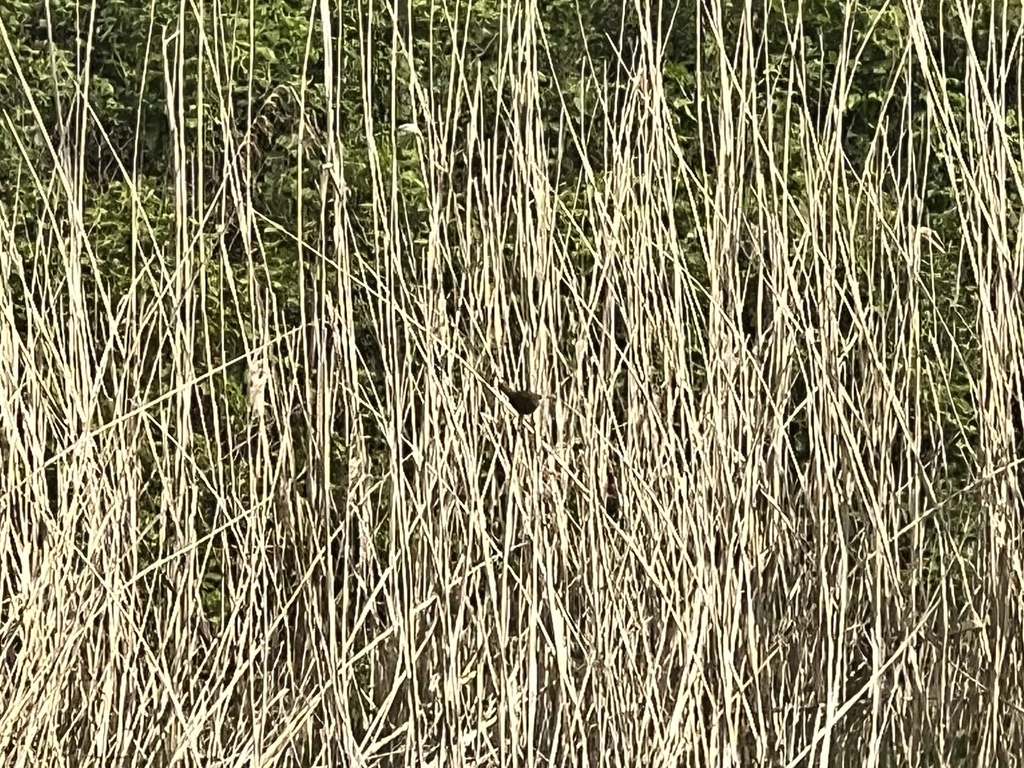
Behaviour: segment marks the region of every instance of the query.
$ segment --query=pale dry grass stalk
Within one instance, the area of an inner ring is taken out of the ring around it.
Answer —
[[[967,123],[956,122],[943,67],[912,8],[904,68],[922,67],[963,225],[959,241],[940,240],[919,218],[935,158],[883,123],[862,169],[849,166],[840,119],[858,50],[838,40],[839,81],[812,83],[800,47],[767,96],[756,89],[760,36],[751,18],[733,40],[712,2],[683,33],[719,45],[696,80],[720,98],[697,92],[705,169],[686,166],[660,68],[668,22],[641,18],[638,45],[618,62],[590,62],[573,84],[540,79],[552,55],[533,4],[503,6],[500,70],[487,76],[454,45],[448,83],[430,82],[412,59],[401,10],[393,39],[360,38],[362,47],[393,46],[395,67],[421,77],[391,98],[412,120],[373,123],[369,74],[363,80],[374,246],[359,245],[339,110],[302,156],[322,160],[322,206],[303,201],[293,231],[281,233],[253,207],[252,135],[228,139],[222,160],[190,117],[182,49],[191,23],[212,25],[208,64],[223,76],[233,55],[218,19],[183,18],[162,40],[174,157],[173,241],[143,247],[158,227],[129,195],[136,236],[130,291],[113,296],[100,271],[85,198],[84,129],[76,125],[53,152],[59,173],[30,179],[52,202],[29,252],[15,248],[16,199],[0,208],[0,269],[26,282],[27,324],[15,327],[12,293],[0,292],[0,510],[0,749],[5,765],[145,766],[534,765],[989,765],[1020,753],[1021,504],[1012,411],[1020,401],[1020,247],[1010,243],[1005,180],[1019,184],[990,73],[1018,66],[1003,56],[970,54]],[[284,309],[267,240],[294,237],[298,311]],[[520,422],[496,394],[497,378],[549,395],[535,415]],[[966,371],[976,412],[952,426],[937,415],[976,352],[981,368]],[[234,112],[229,83],[210,70],[202,81],[202,101],[224,117]],[[461,5],[436,16],[433,34],[461,39],[474,20]],[[556,92],[566,106],[559,126],[541,125],[541,99]],[[249,260],[241,274],[228,264],[227,230],[237,230]],[[413,231],[411,187],[429,211],[425,237]],[[559,175],[569,152],[584,158],[580,184]],[[597,106],[596,125],[570,117],[575,99]],[[959,248],[960,274],[937,274],[945,253]],[[229,413],[230,392],[245,398],[243,423]],[[968,477],[950,474],[955,451],[965,451]],[[218,330],[234,324],[243,338],[232,347]],[[963,301],[942,309],[950,278]],[[413,157],[413,186],[393,158]],[[328,222],[320,242],[308,242],[313,220]],[[204,182],[202,167],[219,168],[218,184]],[[87,114],[90,94],[84,87],[74,108]],[[130,196],[145,192],[122,168]],[[155,492],[157,512],[139,508]]]

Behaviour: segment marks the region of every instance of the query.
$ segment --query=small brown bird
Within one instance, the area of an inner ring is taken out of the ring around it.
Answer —
[[[605,490],[605,511],[614,522],[620,522],[620,499],[618,490],[614,475],[609,470],[608,479]]]
[[[498,387],[501,392],[505,394],[513,408],[522,416],[528,415],[534,412],[538,407],[541,400],[541,396],[535,393],[525,390],[514,391],[507,385],[499,382]]]

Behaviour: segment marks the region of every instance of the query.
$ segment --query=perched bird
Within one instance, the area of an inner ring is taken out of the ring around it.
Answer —
[[[498,387],[501,392],[505,394],[513,408],[522,416],[528,415],[534,412],[540,404],[541,396],[535,393],[525,390],[513,390],[507,385],[499,382]]]
[[[608,478],[605,490],[605,511],[611,519],[617,522],[621,522],[620,515],[620,510],[621,504],[618,490],[614,475],[609,470]]]

